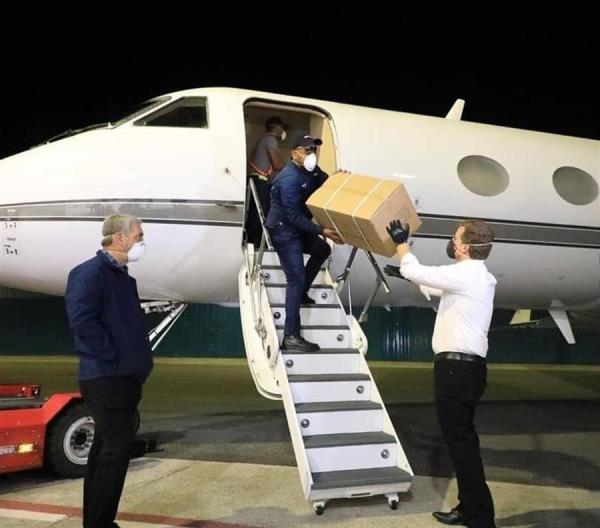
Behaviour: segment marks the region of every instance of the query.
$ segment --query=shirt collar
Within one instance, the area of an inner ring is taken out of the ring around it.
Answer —
[[[127,273],[128,269],[126,264],[120,264],[109,252],[104,249],[100,249],[96,254],[103,255],[108,262],[111,266],[123,271]]]

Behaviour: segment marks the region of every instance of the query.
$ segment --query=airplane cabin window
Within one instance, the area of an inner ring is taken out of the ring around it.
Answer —
[[[556,191],[564,200],[574,205],[586,205],[592,203],[597,199],[599,191],[598,184],[592,176],[583,170],[574,167],[564,166],[556,170],[553,175],[553,184]]]
[[[135,126],[157,126],[168,127],[191,128],[208,128],[207,115],[206,98],[202,97],[186,97],[178,100],[135,122]]]
[[[457,169],[458,175],[464,186],[472,192],[481,196],[495,196],[500,194],[509,186],[509,175],[505,168],[498,162],[488,157],[476,155],[471,155],[463,158],[458,164]]]

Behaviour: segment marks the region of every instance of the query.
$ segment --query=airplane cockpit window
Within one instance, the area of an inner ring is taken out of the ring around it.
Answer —
[[[156,126],[169,127],[192,128],[207,128],[207,111],[206,98],[202,97],[187,97],[178,100],[135,122],[135,126]]]
[[[138,117],[162,105],[170,100],[171,98],[167,96],[163,96],[165,97],[160,97],[140,103],[129,113],[124,117],[115,122],[114,122],[113,126],[118,126]]]

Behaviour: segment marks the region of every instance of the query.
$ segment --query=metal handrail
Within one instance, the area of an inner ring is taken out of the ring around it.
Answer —
[[[365,251],[371,263],[371,264],[375,271],[379,279],[383,285],[387,295],[391,293],[391,291],[384,275],[372,254],[370,251]]]
[[[262,284],[263,278],[260,272],[265,249],[273,250],[272,243],[267,229],[265,225],[265,218],[256,187],[255,182],[250,177],[246,200],[249,209],[251,197],[254,201],[258,214],[261,226],[261,241],[258,250],[258,255],[255,248],[252,257],[252,261],[250,261],[248,249],[245,246],[244,250],[248,275],[248,285],[251,291],[251,305],[254,324],[256,331],[262,336],[264,333],[264,323],[260,313],[262,302]],[[253,292],[255,280],[259,280],[258,289],[258,295],[256,300]]]
[[[386,294],[390,294],[391,291],[386,279],[377,262],[370,251],[364,250],[364,251],[376,274],[376,283],[374,288],[369,296],[361,313],[358,319],[359,324],[367,320],[368,316],[367,314],[375,299],[380,287],[383,285]],[[358,248],[354,247],[351,252],[343,272],[336,278],[336,283],[338,287],[338,292],[341,292],[345,283],[348,282],[349,293],[350,291],[350,280],[351,269],[358,251]],[[352,306],[349,306],[348,313],[352,313]],[[350,294],[349,295],[349,299],[351,299]]]
[[[336,283],[339,288],[339,292],[343,288],[344,284],[348,278],[355,258],[359,248],[353,247],[343,272],[336,279]]]
[[[265,249],[265,243],[269,251],[273,249],[270,237],[267,229],[265,225],[265,217],[254,181],[250,178],[249,182],[249,186],[253,200],[254,200],[258,214],[261,226],[261,242],[259,248],[258,259],[253,262],[252,276],[252,280],[255,280],[257,274],[260,268]]]

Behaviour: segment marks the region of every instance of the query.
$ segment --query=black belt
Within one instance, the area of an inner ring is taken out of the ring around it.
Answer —
[[[469,354],[458,352],[441,352],[434,355],[434,361],[449,360],[467,361],[474,362],[478,362],[485,363],[486,359],[478,355],[473,354]]]

